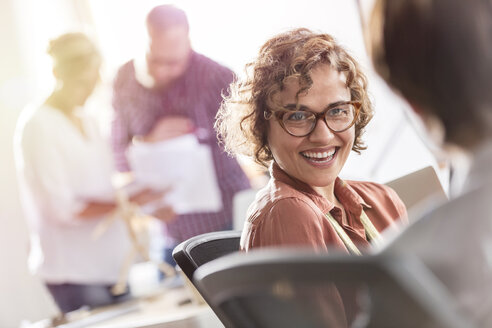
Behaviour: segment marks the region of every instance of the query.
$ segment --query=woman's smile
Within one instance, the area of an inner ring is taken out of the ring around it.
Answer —
[[[312,149],[305,151],[300,152],[300,155],[304,157],[308,163],[316,167],[323,167],[331,165],[334,161],[337,151],[340,147],[332,147],[328,149]]]

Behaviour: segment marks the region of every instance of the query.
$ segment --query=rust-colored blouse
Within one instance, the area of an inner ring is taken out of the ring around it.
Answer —
[[[324,214],[329,212],[340,225],[358,248],[362,250],[369,246],[364,227],[359,218],[363,209],[379,233],[399,220],[406,224],[408,219],[405,206],[394,190],[386,186],[372,182],[344,181],[339,178],[335,181],[334,194],[344,207],[347,220],[343,223],[341,209],[320,195],[308,185],[287,175],[275,162],[269,169],[272,177],[267,186],[258,192],[255,200],[248,210],[248,217],[245,223],[241,239],[241,249],[247,251],[251,248],[273,246],[302,246],[311,247],[319,251],[335,248],[348,253],[344,243]]]

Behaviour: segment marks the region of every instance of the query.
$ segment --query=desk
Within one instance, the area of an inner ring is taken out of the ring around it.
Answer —
[[[124,327],[167,328],[205,328],[224,327],[208,305],[204,304],[198,304],[190,302],[180,305],[184,301],[188,300],[188,292],[183,288],[176,288],[164,292],[154,297],[137,301],[135,310],[101,322],[91,325],[85,327],[88,328],[120,328]]]
[[[59,328],[140,328],[222,328],[224,327],[208,305],[200,303],[189,301],[189,293],[183,286],[178,288],[168,289],[158,293],[151,297],[147,297],[133,300],[119,304],[98,308],[85,315],[81,314],[82,318],[78,319],[66,324],[55,326]],[[53,325],[37,323],[29,328],[46,328],[51,327]]]

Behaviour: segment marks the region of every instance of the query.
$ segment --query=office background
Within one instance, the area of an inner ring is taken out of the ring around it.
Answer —
[[[59,34],[75,30],[87,32],[100,47],[104,58],[101,85],[90,107],[100,115],[102,124],[107,124],[111,119],[110,96],[111,79],[119,66],[137,54],[134,50],[142,48],[144,29],[143,20],[146,12],[155,5],[166,2],[145,0],[2,0],[0,4],[0,39],[2,43],[0,66],[0,253],[0,327],[18,327],[21,320],[35,321],[54,314],[55,308],[40,282],[28,272],[26,261],[29,248],[28,233],[19,200],[12,149],[12,138],[18,114],[26,104],[43,99],[52,87],[49,59],[45,52],[48,41]],[[258,0],[240,1],[212,0],[206,1],[180,0],[172,2],[187,12],[190,23],[190,35],[194,49],[230,67],[240,75],[246,62],[252,59],[263,42],[272,35],[290,28],[303,26],[332,34],[358,59],[368,74],[376,115],[368,127],[365,139],[369,148],[360,156],[353,153],[342,172],[342,177],[385,182],[429,165],[437,168],[442,182],[447,189],[447,171],[438,164],[426,145],[426,141],[418,137],[412,125],[408,123],[407,104],[389,90],[372,71],[364,46],[360,18],[356,1],[338,0],[272,1]],[[364,10],[370,8],[371,1],[364,1]]]

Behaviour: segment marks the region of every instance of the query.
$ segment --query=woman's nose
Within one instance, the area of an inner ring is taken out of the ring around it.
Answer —
[[[318,119],[315,126],[314,130],[312,132],[309,136],[310,141],[315,142],[325,142],[325,141],[333,139],[335,137],[335,133],[330,130],[327,125],[324,119]]]

